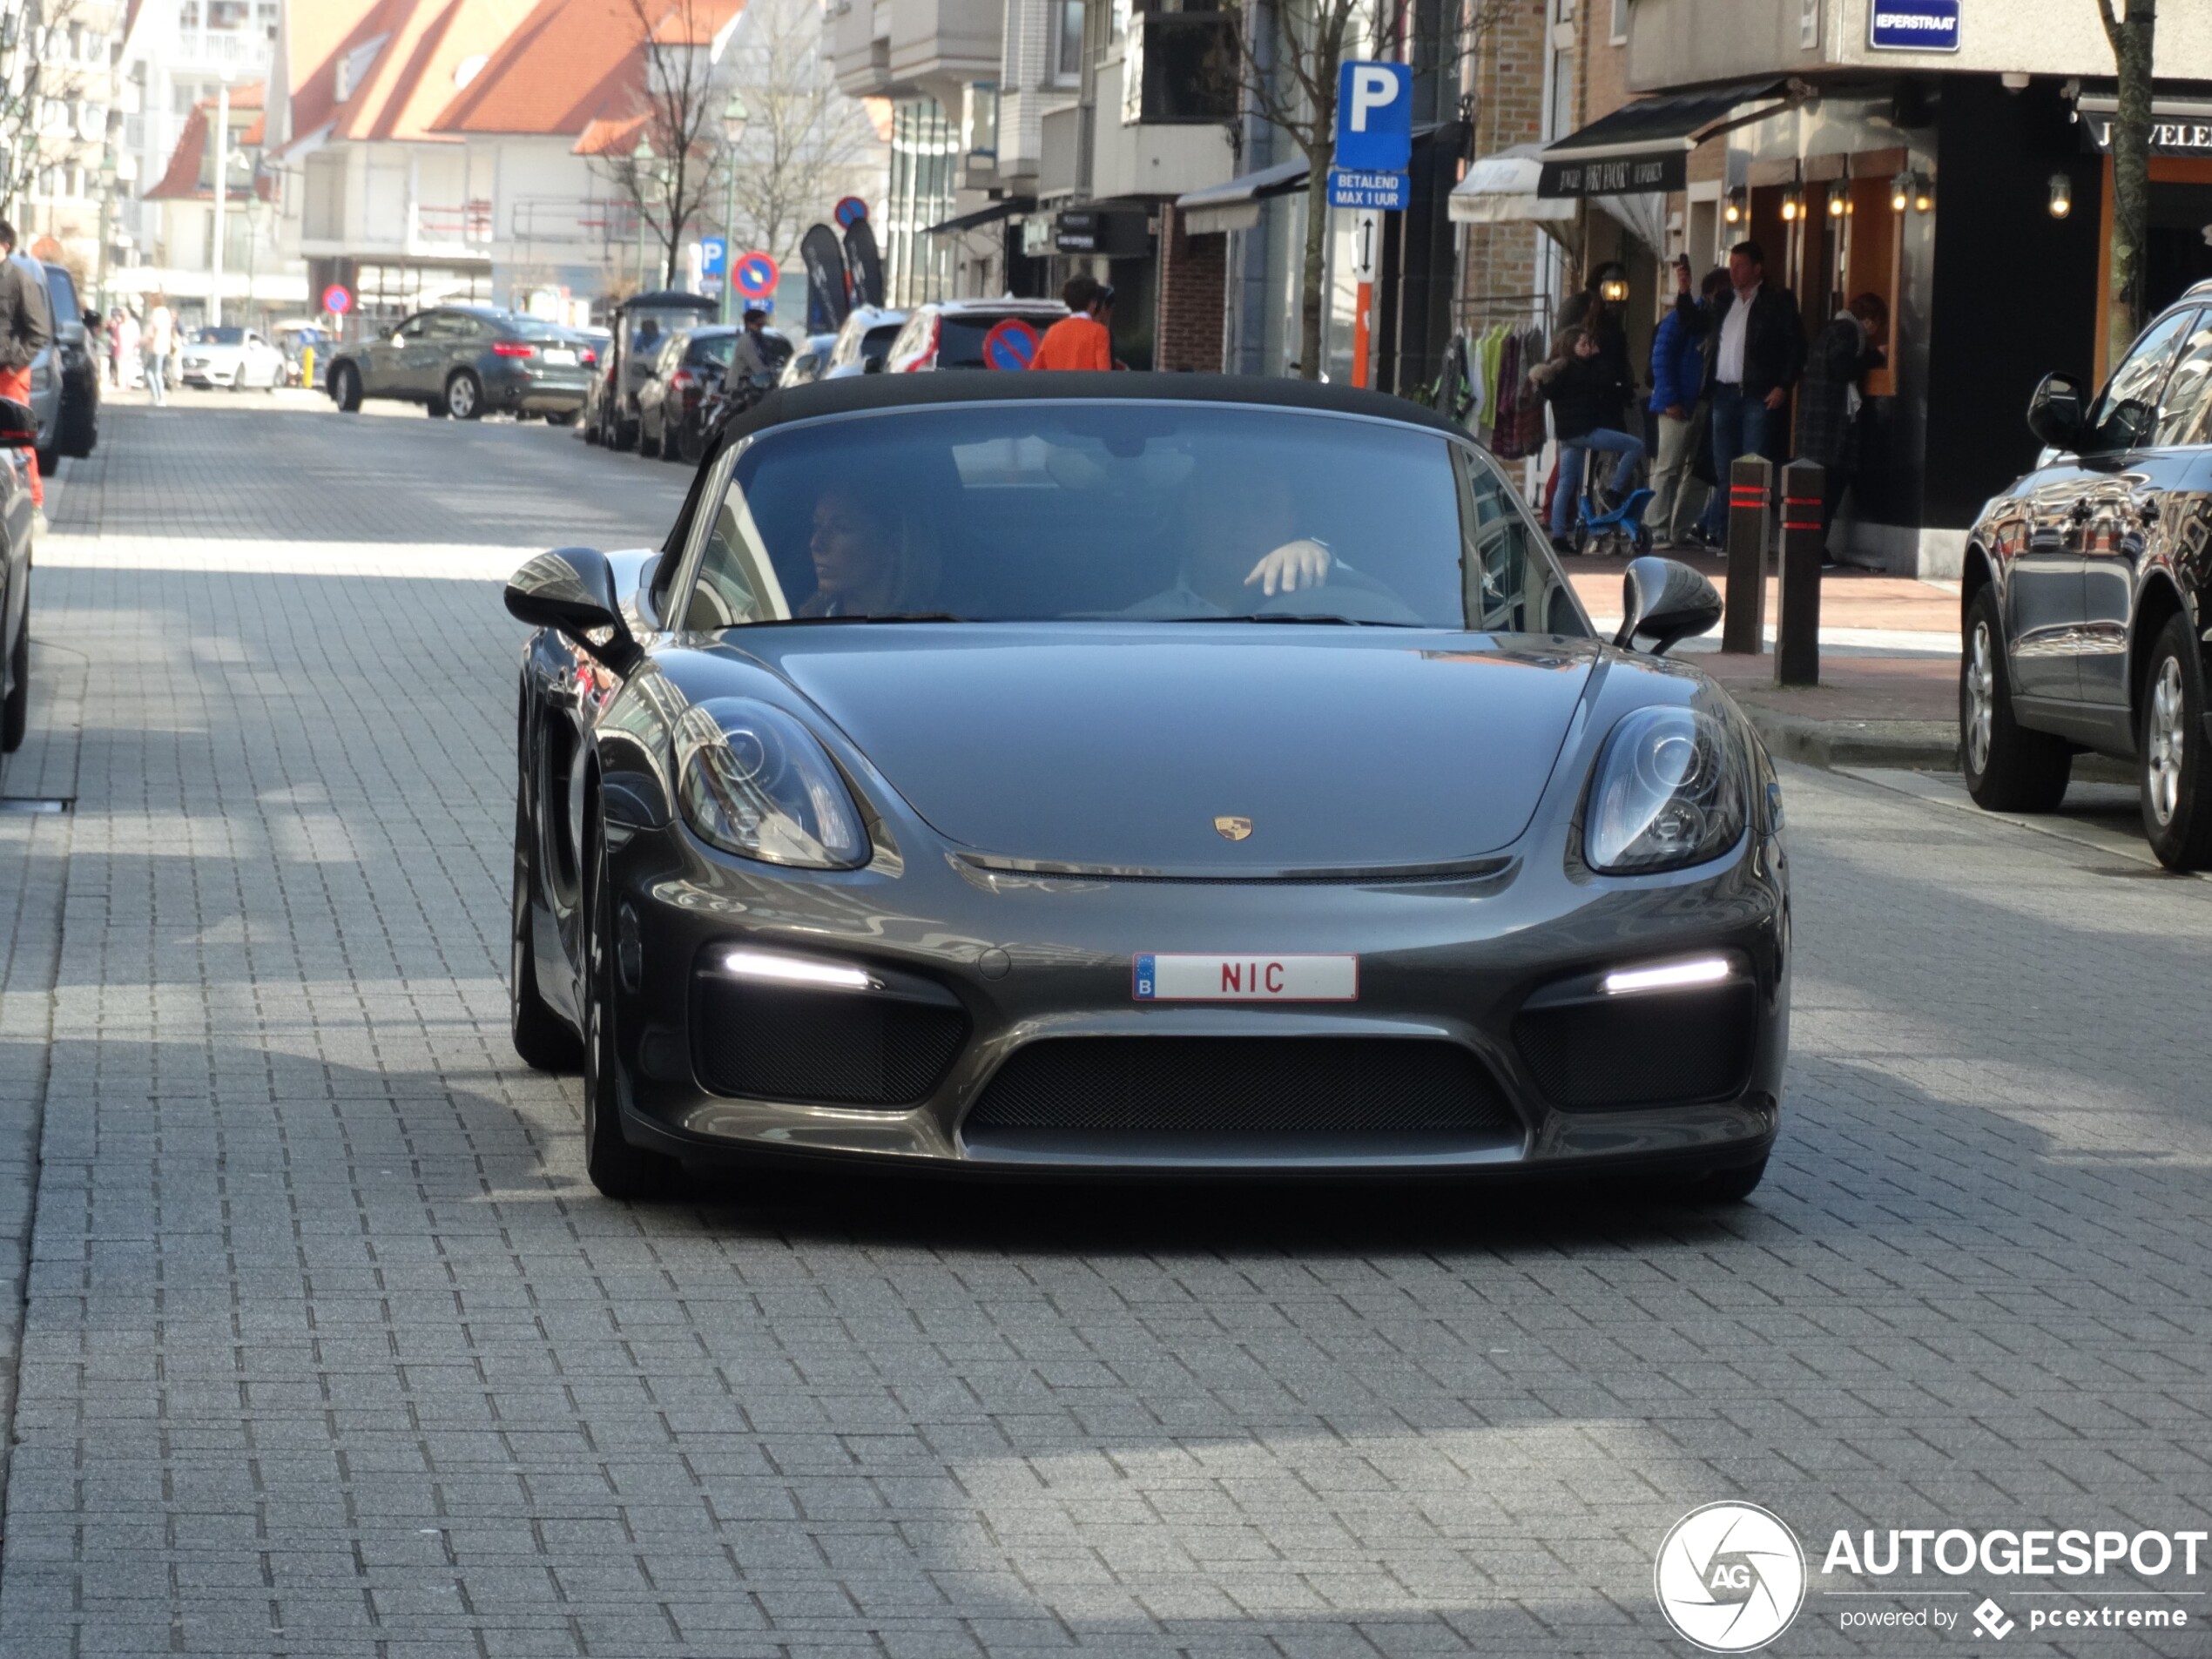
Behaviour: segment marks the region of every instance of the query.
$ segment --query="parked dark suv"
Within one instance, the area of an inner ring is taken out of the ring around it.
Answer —
[[[1986,506],[1969,536],[1964,575],[1960,721],[1966,779],[1975,800],[1991,810],[2049,810],[2065,793],[2073,755],[2087,750],[2137,764],[2143,822],[2154,852],[2172,869],[2212,865],[2212,727],[2208,729],[2208,627],[2212,627],[2212,283],[2200,283],[2146,328],[2093,402],[2080,380],[2061,373],[2047,376],[2032,397],[2027,423],[2046,447],[2036,468]]]
[[[556,425],[572,423],[587,399],[596,354],[567,330],[531,317],[486,306],[452,305],[415,314],[385,336],[341,347],[332,354],[324,383],[341,410],[357,410],[363,399],[381,398],[420,403],[432,415],[472,420],[489,412],[543,415]]]

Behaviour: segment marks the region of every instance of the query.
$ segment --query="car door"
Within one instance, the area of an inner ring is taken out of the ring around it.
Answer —
[[[2169,538],[2182,528],[2212,408],[2212,311],[2184,312],[2158,400],[2155,427],[2117,469],[2101,476],[2092,493],[2082,547],[2084,612],[2078,656],[2083,701],[2123,710],[2129,703],[2128,664],[2134,613],[2149,566],[2170,560]]]
[[[408,395],[410,390],[406,370],[406,354],[428,324],[428,313],[410,315],[389,333],[369,342],[360,355],[364,395],[388,397]]]
[[[443,310],[431,313],[419,346],[410,347],[410,372],[421,395],[428,399],[443,398],[447,380],[455,369],[463,368],[476,369],[475,361],[489,331],[482,320],[464,313]]]
[[[2092,556],[2108,560],[2125,542],[2134,487],[2129,468],[2156,433],[2160,397],[2179,343],[2197,312],[2190,307],[2159,320],[2138,339],[2094,405],[2077,455],[2058,456],[2040,472],[2028,494],[2029,522],[2025,545],[2010,574],[2006,611],[2014,688],[2017,695],[2078,703],[2085,699],[2081,664],[2089,622],[2084,568]],[[2106,563],[2100,582],[2114,580],[2119,566]]]

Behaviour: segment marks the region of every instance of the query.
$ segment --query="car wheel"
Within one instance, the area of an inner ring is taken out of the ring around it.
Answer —
[[[661,458],[671,463],[683,463],[686,459],[685,452],[691,446],[690,434],[696,423],[688,418],[673,429],[664,433],[660,449]]]
[[[349,364],[341,364],[334,370],[330,378],[331,394],[341,413],[354,413],[359,411],[362,399],[361,381],[358,371]]]
[[[550,1072],[574,1072],[582,1060],[582,1042],[577,1031],[543,999],[539,985],[530,924],[533,894],[530,828],[521,791],[527,785],[519,785],[516,819],[510,937],[510,1033],[516,1053],[532,1069]]]
[[[549,411],[544,417],[550,427],[566,428],[573,426],[577,419],[577,411]]]
[[[475,420],[483,414],[482,385],[473,372],[464,369],[456,372],[449,377],[445,388],[445,411],[456,420]]]
[[[605,840],[596,824],[591,828],[585,899],[584,964],[579,999],[583,1015],[583,1125],[586,1172],[602,1195],[619,1200],[645,1200],[667,1195],[676,1184],[681,1168],[675,1161],[631,1144],[623,1134],[620,1118],[620,1069],[612,1002],[614,962],[611,893],[607,877]]]
[[[12,753],[19,748],[27,732],[30,680],[28,646],[30,612],[27,594],[21,628],[10,654],[10,669],[13,685],[0,704],[0,752]]]
[[[2186,616],[2177,614],[2168,620],[2155,645],[2138,718],[2141,810],[2148,839],[2162,865],[2177,871],[2196,870],[2212,863],[2212,767],[2207,767],[2204,737],[2205,686],[2200,651]]]
[[[603,442],[603,435],[597,422],[594,421],[586,423],[583,435],[584,440],[589,446],[600,446]]]
[[[1966,781],[1973,799],[1986,810],[2040,812],[2054,809],[2065,794],[2071,765],[2070,751],[2063,739],[2020,726],[2013,717],[1995,589],[1985,584],[1968,606],[1964,627],[1959,698],[1960,750]]]

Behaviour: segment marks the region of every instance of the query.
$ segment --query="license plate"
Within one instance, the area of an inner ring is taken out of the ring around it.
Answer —
[[[1352,954],[1220,955],[1143,954],[1133,959],[1133,989],[1135,1001],[1347,1001],[1358,1000],[1358,957]]]
[[[557,348],[547,348],[541,352],[542,361],[549,365],[568,367],[575,366],[578,360],[575,351]]]

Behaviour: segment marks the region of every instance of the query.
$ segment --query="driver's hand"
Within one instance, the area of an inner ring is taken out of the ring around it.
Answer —
[[[1285,544],[1262,557],[1244,580],[1244,585],[1260,584],[1266,597],[1318,586],[1325,582],[1333,560],[1327,549],[1312,541],[1301,539]]]

